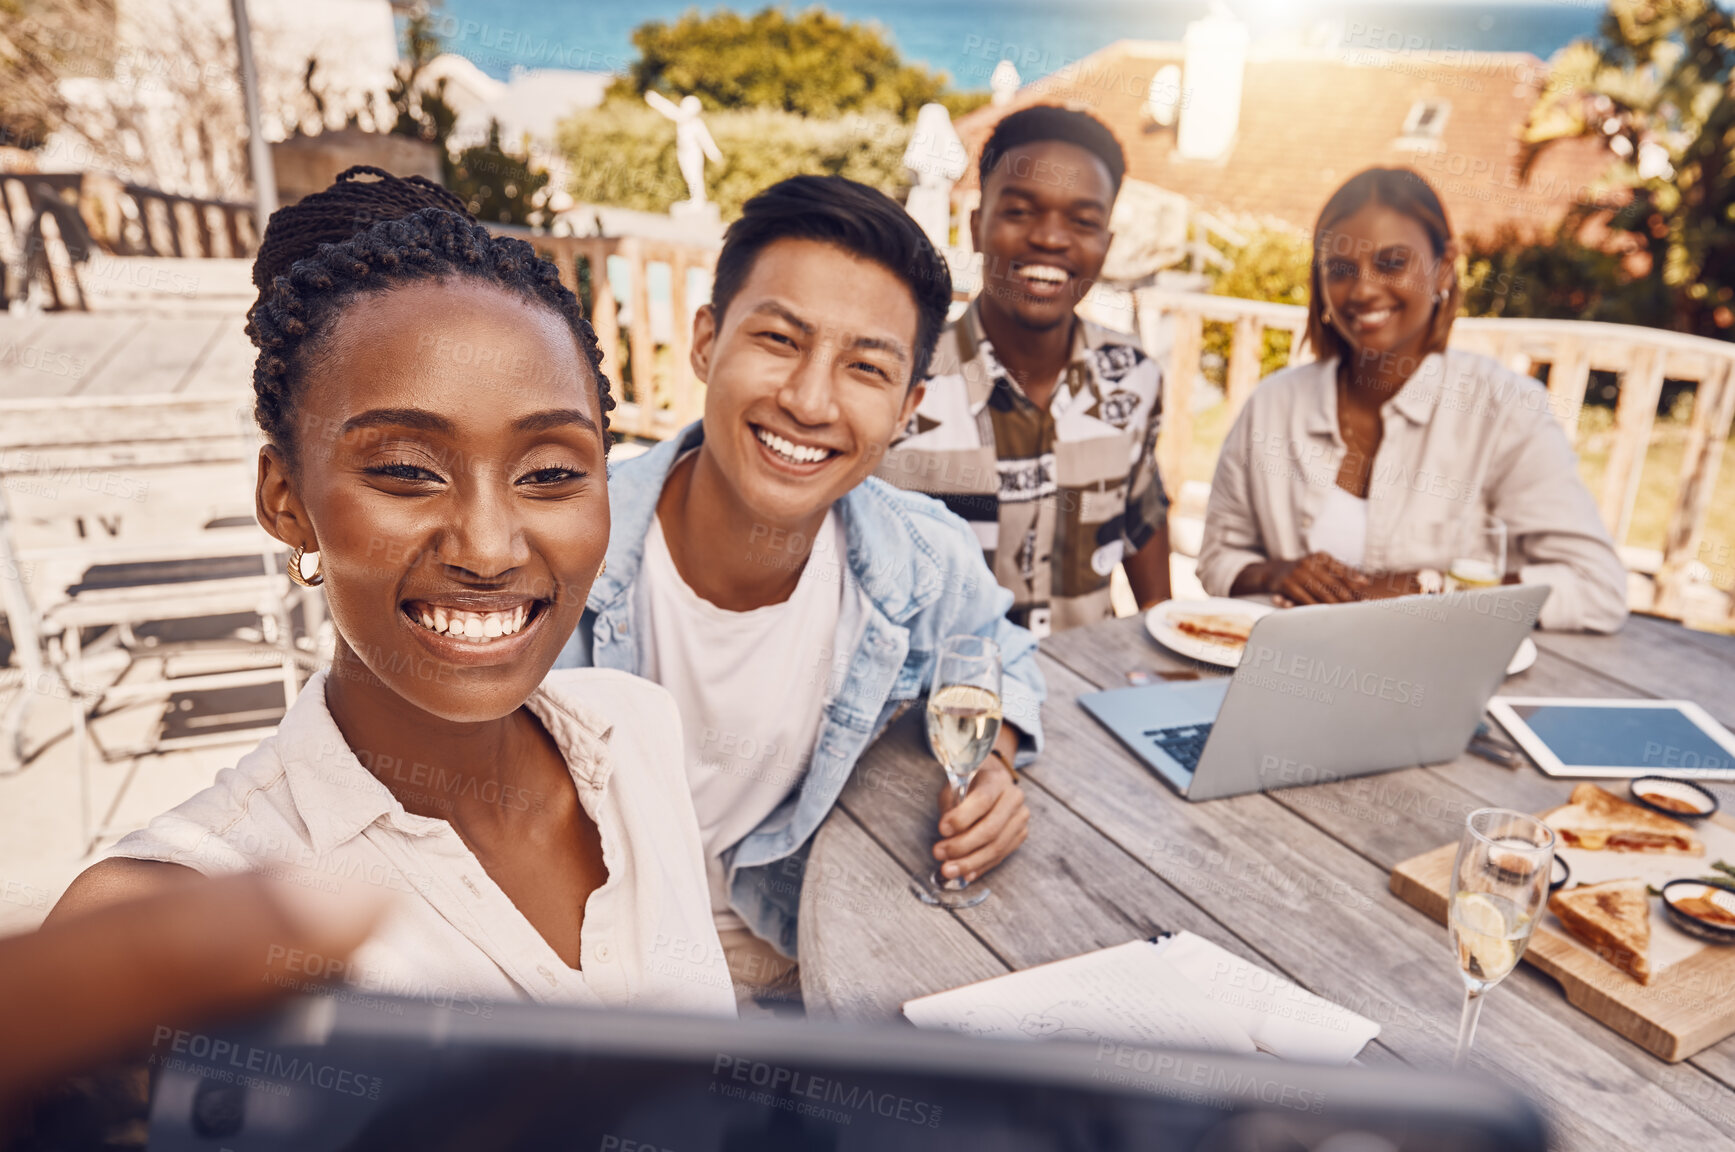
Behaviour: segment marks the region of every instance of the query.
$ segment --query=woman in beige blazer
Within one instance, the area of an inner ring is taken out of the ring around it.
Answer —
[[[1626,618],[1626,577],[1543,386],[1484,357],[1446,347],[1459,300],[1455,243],[1439,197],[1421,176],[1407,169],[1373,169],[1355,175],[1330,198],[1315,227],[1308,337],[1319,359],[1275,374],[1260,385],[1230,430],[1215,472],[1197,572],[1210,595],[1268,594],[1295,604],[1332,603],[1420,591],[1482,539],[1490,516],[1503,523],[1507,540],[1504,582],[1547,583],[1553,590],[1539,617],[1543,628],[1615,632]]]

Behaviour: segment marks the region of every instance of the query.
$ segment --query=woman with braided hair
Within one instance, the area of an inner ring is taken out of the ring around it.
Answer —
[[[680,718],[666,690],[620,671],[549,671],[579,617],[608,545],[607,414],[613,403],[592,330],[553,266],[520,240],[490,236],[450,193],[424,180],[353,167],[326,190],[273,214],[256,260],[248,332],[259,351],[254,374],[257,419],[266,436],[255,489],[259,522],[291,550],[289,574],[298,582],[323,584],[337,637],[331,666],[313,676],[275,734],[199,794],[123,840],[72,885],[53,917],[186,882],[190,875],[263,870],[287,893],[398,894],[380,927],[346,964],[282,949],[257,959],[276,985],[340,976],[368,991],[430,998],[479,1014],[495,999],[622,1005],[733,1016],[734,999],[713,926],[697,823],[683,774]]]

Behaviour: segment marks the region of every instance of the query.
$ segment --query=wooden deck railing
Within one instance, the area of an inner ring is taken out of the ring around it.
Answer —
[[[1691,565],[1700,552],[1725,444],[1735,423],[1735,345],[1692,335],[1634,326],[1561,320],[1460,318],[1453,327],[1452,345],[1488,354],[1518,372],[1534,376],[1546,364],[1551,407],[1576,445],[1589,373],[1596,370],[1617,373],[1620,384],[1610,452],[1597,497],[1603,520],[1618,545],[1628,537],[1664,380],[1692,381],[1696,399],[1665,532],[1654,611],[1679,616]],[[1233,339],[1224,375],[1231,420],[1259,382],[1264,335],[1269,329],[1290,333],[1290,363],[1300,363],[1313,358],[1301,339],[1307,318],[1304,307],[1144,288],[1135,294],[1137,328],[1147,348],[1171,348],[1166,364],[1192,366],[1189,372],[1170,371],[1165,383],[1165,420],[1157,451],[1164,475],[1180,477],[1193,436],[1191,400],[1200,369],[1206,320],[1233,324]]]
[[[0,172],[0,211],[14,237],[36,216],[38,194],[46,191],[79,208],[93,241],[107,253],[118,256],[209,257],[242,258],[255,252],[259,239],[252,205],[176,195],[140,185],[126,184],[100,174]]]
[[[1627,541],[1664,380],[1689,381],[1696,399],[1665,530],[1655,610],[1679,615],[1690,569],[1700,553],[1723,452],[1735,420],[1735,345],[1674,332],[1623,325],[1557,320],[1463,318],[1454,326],[1453,345],[1487,353],[1520,373],[1538,375],[1545,364],[1552,407],[1575,443],[1586,386],[1593,371],[1615,372],[1620,381],[1610,453],[1597,496],[1602,516],[1617,544]],[[689,364],[691,320],[716,262],[717,247],[645,237],[561,237],[508,226],[493,226],[494,232],[526,239],[557,265],[564,281],[578,294],[598,335],[605,370],[614,382],[618,406],[612,422],[621,433],[663,439],[703,412],[703,388]],[[1302,307],[1146,287],[1132,294],[1133,324],[1148,349],[1168,349],[1164,365],[1188,364],[1189,372],[1168,371],[1159,459],[1165,476],[1181,477],[1193,438],[1192,396],[1202,365],[1206,321],[1230,325],[1232,336],[1224,374],[1231,419],[1259,383],[1266,333],[1288,333],[1291,363],[1311,358],[1303,339],[1307,312]],[[0,205],[12,232],[43,190],[81,204],[97,244],[118,255],[246,257],[258,243],[251,206],[168,195],[146,188],[64,174],[0,173]],[[652,314],[651,273],[661,264],[669,279],[667,331],[659,333]]]
[[[240,258],[250,256],[257,250],[259,238],[253,205],[169,195],[146,187],[124,184],[116,203],[123,219],[123,247],[116,245],[116,255]]]
[[[636,237],[577,238],[553,236],[518,228],[495,226],[492,231],[525,239],[556,264],[564,282],[578,294],[597,333],[605,371],[613,382],[618,406],[610,421],[619,432],[658,439],[667,437],[703,413],[703,388],[690,367],[691,315],[702,302],[689,288],[690,272],[701,269],[707,285],[717,254],[716,247]],[[658,340],[651,315],[650,273],[655,265],[666,266],[669,278],[669,322],[666,342]],[[624,328],[617,303],[617,282],[627,308]]]

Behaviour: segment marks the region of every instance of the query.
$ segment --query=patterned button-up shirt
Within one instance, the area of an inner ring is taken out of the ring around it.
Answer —
[[[1037,407],[1002,367],[982,329],[975,301],[942,335],[924,398],[876,474],[894,484],[936,497],[970,523],[999,582],[1014,594],[1010,618],[1039,636],[1111,617],[1110,578],[1122,556],[1140,550],[1165,521],[1169,502],[1157,470],[1155,448],[1161,413],[1161,371],[1132,338],[1078,318],[1074,330],[1072,353],[1046,409]]]

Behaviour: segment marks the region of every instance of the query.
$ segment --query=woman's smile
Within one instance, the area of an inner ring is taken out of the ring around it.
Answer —
[[[521,593],[460,593],[406,600],[400,606],[401,612],[426,644],[443,657],[468,662],[492,663],[503,658],[513,658],[536,638],[551,602]]]

